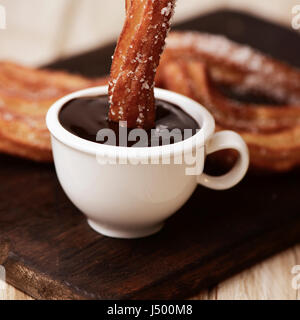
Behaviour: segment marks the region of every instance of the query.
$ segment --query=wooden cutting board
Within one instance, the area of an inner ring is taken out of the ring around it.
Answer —
[[[231,190],[218,192],[199,187],[190,200],[176,215],[169,220],[162,232],[154,236],[138,240],[121,240],[106,238],[96,233],[89,228],[84,217],[69,201],[59,185],[52,165],[43,165],[2,155],[0,161],[0,263],[6,268],[7,282],[37,299],[98,299],[187,298],[246,268],[263,259],[300,241],[300,171],[287,174],[269,175],[249,174],[243,182]],[[223,11],[199,18],[178,27],[224,33],[237,41],[249,43],[277,57],[299,65],[300,42],[298,34],[238,13]],[[56,63],[52,68],[63,68],[89,75],[99,75],[108,70],[108,59],[113,47],[109,47]]]

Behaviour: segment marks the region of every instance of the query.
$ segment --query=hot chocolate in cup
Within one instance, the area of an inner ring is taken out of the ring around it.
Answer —
[[[215,121],[211,114],[200,104],[184,96],[168,91],[160,89],[155,89],[155,98],[177,106],[198,124],[199,130],[192,136],[179,142],[151,147],[132,147],[117,146],[94,142],[82,138],[64,128],[59,119],[60,113],[63,107],[72,100],[87,97],[95,97],[107,95],[108,87],[104,86],[78,91],[59,100],[49,109],[47,116],[47,125],[51,135],[52,148],[56,171],[60,184],[73,204],[86,215],[89,225],[97,232],[109,237],[120,238],[139,238],[151,235],[162,229],[165,221],[182,207],[192,195],[198,184],[216,190],[223,190],[231,188],[241,181],[247,172],[249,161],[248,149],[244,141],[237,133],[230,131],[215,132]],[[218,177],[213,177],[203,173],[205,159],[208,154],[225,149],[233,149],[238,152],[239,157],[234,167],[225,175]]]

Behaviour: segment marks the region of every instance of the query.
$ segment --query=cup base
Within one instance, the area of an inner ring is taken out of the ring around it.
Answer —
[[[163,227],[164,223],[142,229],[138,229],[134,231],[128,231],[110,228],[108,227],[95,222],[88,219],[87,221],[89,225],[94,231],[107,237],[122,239],[135,239],[147,237],[159,232]]]

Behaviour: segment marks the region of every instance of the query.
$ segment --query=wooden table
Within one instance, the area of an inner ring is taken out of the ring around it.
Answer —
[[[193,300],[265,300],[300,300],[300,290],[293,289],[292,284],[293,277],[295,277],[290,270],[296,265],[300,265],[300,244],[259,264],[221,283],[217,286],[200,294],[193,298]],[[5,289],[0,291],[0,300],[30,300],[32,298],[7,284]]]
[[[201,293],[193,299],[210,299],[214,300],[233,299],[299,299],[299,291],[292,289],[292,279],[296,276],[291,273],[292,268],[296,265],[300,265],[300,245],[286,251],[243,272],[211,289]],[[288,61],[292,64],[299,64],[299,49],[295,50],[295,46],[298,42],[298,36],[295,42],[294,39],[295,34],[291,35],[292,38],[283,46],[282,41],[287,38],[288,31],[281,30],[274,26],[265,26],[265,34],[269,34],[266,30],[269,30],[271,35],[276,34],[278,39],[279,47],[265,48],[267,36],[261,37],[261,41],[259,44],[256,38],[257,32],[253,32],[252,37],[248,30],[263,30],[262,24],[266,25],[262,22],[254,22],[252,18],[245,18],[243,21],[253,22],[257,29],[249,27],[245,28],[247,37],[250,37],[249,41],[245,41],[245,34],[240,34],[234,38],[235,28],[224,28],[225,23],[220,23],[220,16],[228,22],[232,22],[232,13],[222,12],[211,17],[209,25],[218,28],[231,30],[233,34],[228,34],[229,37],[237,41],[248,42],[253,45],[257,43],[257,47],[263,51],[269,52],[273,52],[278,59]],[[8,286],[5,290],[0,291],[0,299],[31,299],[12,287]],[[85,64],[78,63],[78,59],[71,59],[68,63],[62,62],[55,65],[57,69],[65,68],[79,72],[78,66]],[[205,30],[207,17],[203,20],[196,19],[187,24],[181,26],[181,28],[188,29],[196,29],[195,25],[201,30]],[[99,52],[91,53],[90,57],[98,58],[92,64],[90,59],[88,59],[90,66],[105,66],[105,63],[98,62],[103,58],[107,61],[105,53],[102,52],[101,56]],[[212,32],[219,33],[223,33],[218,29],[213,29]],[[94,67],[86,74],[92,76]],[[212,23],[212,19],[216,19],[217,23]],[[103,71],[104,73],[108,70],[97,70],[97,72]],[[288,42],[292,49],[288,50]],[[280,33],[283,37],[278,37]],[[111,51],[111,48],[106,49]],[[277,49],[282,48],[282,50]]]

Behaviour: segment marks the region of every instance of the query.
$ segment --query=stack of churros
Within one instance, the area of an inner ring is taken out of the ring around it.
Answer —
[[[239,133],[247,143],[250,150],[250,158],[252,168],[274,171],[286,171],[300,165],[300,70],[288,66],[246,46],[240,45],[220,36],[190,32],[173,33],[169,36],[166,49],[158,71],[157,83],[160,87],[183,94],[201,103],[214,115],[219,130],[231,129]]]

